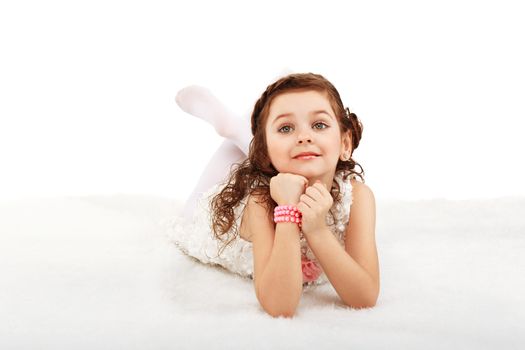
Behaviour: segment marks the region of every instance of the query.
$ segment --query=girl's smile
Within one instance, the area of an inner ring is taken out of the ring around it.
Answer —
[[[320,156],[319,154],[312,152],[303,152],[297,155],[298,156],[293,157],[293,159],[300,160],[308,160],[315,159]]]

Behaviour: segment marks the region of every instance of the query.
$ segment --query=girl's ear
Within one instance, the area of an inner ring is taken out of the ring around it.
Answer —
[[[340,159],[343,161],[347,161],[351,158],[352,152],[352,142],[351,135],[350,131],[347,132],[342,134],[341,142],[341,146]]]

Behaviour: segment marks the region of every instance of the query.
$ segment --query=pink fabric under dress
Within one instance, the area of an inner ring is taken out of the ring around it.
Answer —
[[[170,218],[167,222],[169,239],[175,243],[184,253],[195,258],[205,264],[219,265],[232,272],[244,277],[253,279],[253,255],[252,242],[245,240],[239,235],[218,255],[223,243],[217,240],[212,233],[209,206],[210,199],[221,190],[223,185],[216,185],[200,197],[192,219],[188,221],[181,217]],[[344,182],[341,176],[336,176],[335,180],[339,183],[342,195],[341,203],[334,203],[331,211],[333,216],[328,212],[326,219],[327,225],[343,247],[344,246],[345,230],[348,223],[352,201],[352,186],[350,182],[350,177]],[[316,258],[308,245],[301,232],[300,242],[301,246],[303,275],[303,286],[319,285],[328,282],[327,278]],[[240,222],[247,198],[244,198],[234,210],[235,214],[237,227],[240,227]]]

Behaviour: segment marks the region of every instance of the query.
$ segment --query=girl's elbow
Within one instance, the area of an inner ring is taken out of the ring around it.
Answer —
[[[280,308],[282,309],[276,308],[268,308],[263,306],[264,311],[271,316],[275,318],[279,317],[292,318],[294,317],[296,310],[296,308]]]
[[[302,290],[302,286],[296,291],[298,292],[288,295],[281,295],[278,297],[273,293],[268,294],[261,291],[260,288],[256,288],[256,296],[262,309],[268,314],[273,317],[285,317],[290,318],[294,316],[298,307],[300,300]]]
[[[377,298],[375,298],[366,303],[361,307],[365,308],[371,308],[375,307],[377,302]]]
[[[345,301],[345,305],[351,308],[358,309],[372,308],[377,304],[374,302],[356,303],[354,302],[350,303],[346,303]]]
[[[369,308],[375,307],[378,299],[378,294],[374,294],[376,295],[373,295],[368,298],[357,300],[343,301],[345,305],[349,306],[349,307],[358,309]]]
[[[371,308],[376,306],[378,298],[378,293],[374,293],[365,303],[364,302],[362,308]]]
[[[373,290],[367,296],[360,304],[359,307],[362,308],[370,308],[375,307],[379,296],[379,291],[380,291],[379,287],[379,283],[378,283],[374,286]]]
[[[292,318],[295,314],[299,302],[291,303],[282,303],[282,299],[279,304],[272,300],[268,300],[258,297],[259,303],[263,310],[268,314],[273,317],[281,317]]]

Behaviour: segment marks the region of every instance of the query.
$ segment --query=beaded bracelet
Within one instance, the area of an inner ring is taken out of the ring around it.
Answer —
[[[297,207],[289,205],[285,205],[283,206],[279,206],[275,207],[274,212],[274,222],[277,223],[282,222],[286,222],[297,223],[301,229],[302,214]]]

